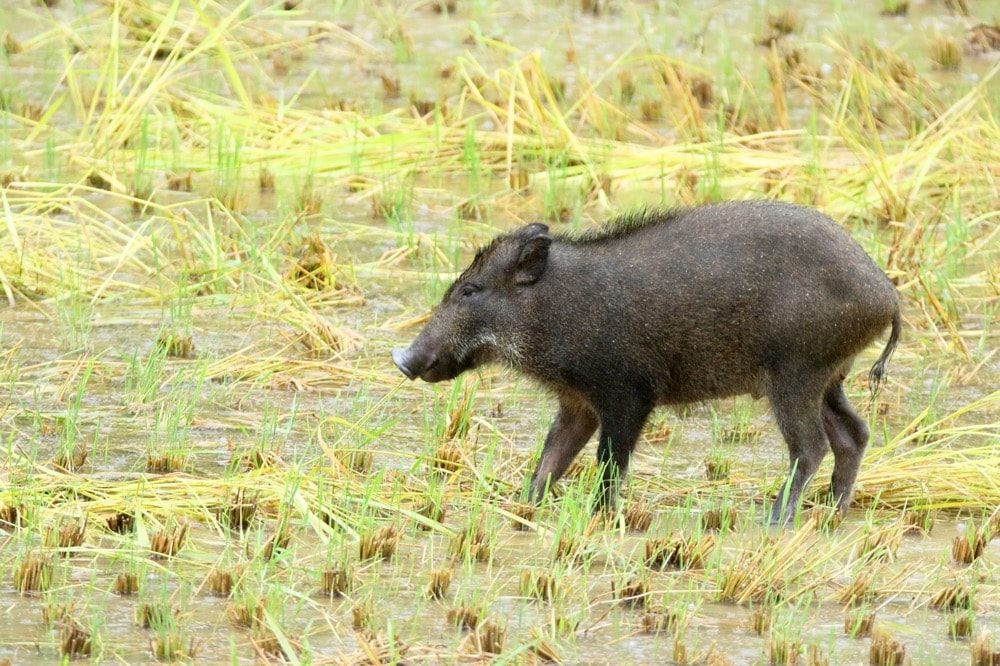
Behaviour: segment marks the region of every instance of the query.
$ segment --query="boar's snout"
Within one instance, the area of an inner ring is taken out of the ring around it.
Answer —
[[[410,359],[409,349],[394,348],[391,353],[392,359],[397,368],[410,380],[414,380],[418,375],[409,367]]]
[[[424,375],[436,365],[438,359],[434,354],[428,355],[415,354],[412,347],[405,349],[395,348],[392,352],[392,360],[397,367],[408,379],[413,380]]]

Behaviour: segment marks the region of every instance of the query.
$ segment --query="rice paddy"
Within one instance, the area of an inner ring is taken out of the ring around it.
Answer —
[[[986,2],[860,2],[779,4],[714,2],[419,0],[403,3],[173,0],[13,0],[0,13],[0,652],[0,663],[51,663],[58,660],[338,663],[413,663],[1000,664],[1000,559],[1000,170],[1000,27]],[[543,220],[559,231],[588,228],[629,207],[763,197],[816,205],[850,230],[895,281],[904,305],[905,334],[878,399],[870,399],[865,377],[878,349],[860,359],[847,389],[874,432],[849,514],[842,518],[824,503],[832,461],[821,467],[794,529],[765,528],[764,520],[786,471],[785,445],[762,405],[743,398],[654,414],[637,451],[619,517],[593,517],[588,508],[596,472],[592,443],[541,507],[525,506],[521,496],[555,407],[533,384],[492,368],[436,386],[406,382],[390,362],[389,350],[410,340],[439,296],[481,243],[526,221]]]

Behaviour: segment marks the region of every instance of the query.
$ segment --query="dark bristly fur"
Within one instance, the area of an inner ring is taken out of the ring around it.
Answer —
[[[599,228],[588,230],[576,235],[556,235],[556,239],[583,245],[588,244],[595,244],[623,238],[636,231],[651,226],[666,225],[684,214],[687,209],[681,208],[662,209],[650,207],[644,207],[623,213],[609,220]]]
[[[393,360],[407,377],[441,382],[485,363],[499,362],[535,378],[559,397],[559,408],[531,483],[531,496],[537,500],[560,477],[598,427],[602,506],[611,505],[644,423],[655,405],[687,403],[743,394],[767,398],[790,451],[791,472],[771,517],[778,522],[795,512],[801,493],[828,449],[834,450],[833,497],[846,509],[869,434],[867,426],[846,401],[842,384],[855,356],[891,326],[890,340],[869,374],[872,391],[879,389],[901,328],[898,299],[892,283],[856,242],[826,216],[808,207],[765,201],[742,201],[685,209],[645,209],[622,215],[600,229],[577,235],[550,235],[547,226],[535,223],[494,239],[450,287],[429,322],[408,349],[393,351]]]

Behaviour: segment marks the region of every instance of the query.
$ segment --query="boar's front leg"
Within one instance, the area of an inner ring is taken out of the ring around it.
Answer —
[[[531,480],[530,493],[532,501],[539,502],[543,498],[548,487],[560,478],[597,428],[598,420],[593,410],[586,403],[567,397],[561,397],[560,402],[560,409],[545,441],[540,460]]]
[[[601,482],[596,510],[612,511],[615,507],[621,480],[627,471],[631,455],[653,406],[652,400],[639,399],[634,396],[624,397],[620,403],[608,406],[604,409],[600,409],[601,431],[597,454],[601,477]]]

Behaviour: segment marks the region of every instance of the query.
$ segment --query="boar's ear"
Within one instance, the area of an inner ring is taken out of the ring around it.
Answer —
[[[518,258],[515,265],[514,280],[516,284],[521,285],[532,284],[538,280],[544,271],[547,262],[549,247],[553,239],[548,233],[548,228],[545,224],[535,223],[524,228],[520,233],[523,239]]]

